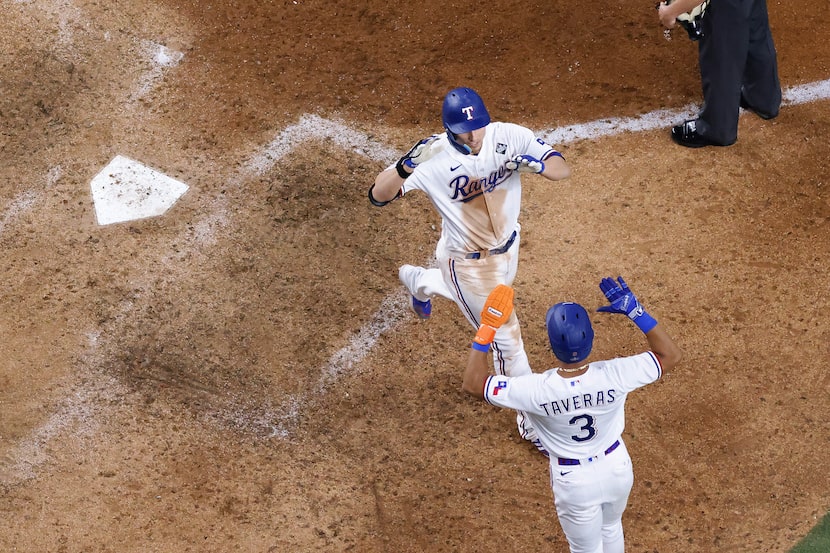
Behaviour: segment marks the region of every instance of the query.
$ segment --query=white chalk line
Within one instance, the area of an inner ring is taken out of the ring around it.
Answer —
[[[302,394],[292,396],[277,407],[265,406],[226,414],[226,420],[238,428],[258,431],[267,430],[269,437],[286,438],[292,434],[301,415],[301,410],[317,402],[329,386],[363,360],[381,337],[405,320],[409,298],[399,291],[386,297],[369,323],[363,326],[345,347],[335,352],[319,370],[321,376],[314,388]],[[340,146],[359,153],[374,161],[389,162],[395,159],[399,152],[343,123],[313,115],[303,115],[297,123],[284,129],[262,150],[249,158],[232,182],[239,185],[268,171],[286,155],[299,145],[308,140],[331,139]],[[629,132],[649,131],[668,126],[679,119],[691,116],[696,106],[691,105],[677,110],[657,110],[634,118],[612,118],[540,132],[539,136],[554,144],[560,144]],[[0,483],[11,484],[30,478],[34,473],[36,446],[56,435],[57,431],[69,425],[72,420],[84,420],[89,410],[88,404],[93,394],[77,390],[64,407],[5,458],[15,469],[14,483],[7,479],[12,475],[0,473]],[[785,103],[791,105],[830,99],[830,79],[791,88],[785,92]],[[184,242],[203,246],[214,242],[214,233],[230,223],[223,213],[212,213],[194,226],[199,230]],[[33,205],[35,199],[25,194],[14,202],[2,219],[1,232],[7,221]],[[93,349],[97,342],[97,333],[89,332]],[[127,316],[131,308],[130,304],[122,315]]]
[[[319,116],[307,114],[302,116],[297,123],[288,127],[278,134],[275,138],[264,150],[247,161],[244,173],[258,176],[271,169],[275,163],[297,146],[301,141],[326,139],[331,140],[344,149],[353,151],[375,161],[381,161],[394,158],[397,154],[397,150],[367,136],[363,133],[352,129],[342,122],[323,118]]]
[[[551,144],[562,144],[582,140],[590,140],[612,135],[618,135],[627,132],[637,132],[650,131],[668,127],[695,116],[699,109],[699,105],[691,104],[677,110],[656,110],[639,116],[626,118],[611,118],[598,120],[587,123],[540,131],[539,136]],[[783,91],[783,105],[794,105],[830,99],[830,79],[826,80],[792,87]]]
[[[248,398],[240,398],[237,403],[237,410],[217,414],[238,429],[273,437],[288,438],[299,421],[302,409],[311,406],[318,401],[329,384],[337,380],[340,375],[347,373],[369,353],[379,336],[392,329],[403,320],[407,307],[407,298],[397,294],[386,297],[372,319],[367,323],[349,340],[348,345],[336,352],[318,371],[321,376],[313,388],[301,394],[292,396],[277,406],[259,403],[251,404]],[[317,115],[305,114],[298,121],[279,132],[269,144],[243,162],[237,175],[229,180],[232,186],[242,186],[252,179],[265,174],[293,150],[307,141],[320,140],[330,140],[342,148],[356,152],[376,161],[394,158],[397,150],[354,129],[340,121],[323,118]],[[229,224],[229,217],[214,214],[210,216],[211,223],[202,226],[202,239],[213,241],[213,234]]]

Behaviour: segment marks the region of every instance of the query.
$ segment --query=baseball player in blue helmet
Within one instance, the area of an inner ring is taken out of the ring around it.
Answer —
[[[514,377],[491,374],[487,353],[496,330],[513,312],[513,288],[503,285],[497,286],[490,294],[481,314],[481,324],[473,341],[463,379],[462,390],[497,406],[525,412],[550,458],[550,477],[556,512],[572,553],[624,552],[622,517],[633,485],[632,461],[622,438],[625,420],[624,407],[628,393],[656,381],[680,361],[681,351],[664,329],[643,307],[623,279],[606,277],[599,284],[609,303],[596,311],[625,314],[645,335],[649,349],[637,355],[602,361],[589,362],[594,336],[589,314],[581,305],[571,302],[558,303],[547,311],[546,322],[551,348],[560,365],[545,372]]]
[[[377,176],[367,195],[374,206],[384,206],[412,191],[420,191],[426,194],[441,217],[441,235],[435,250],[436,267],[424,267],[406,264],[399,267],[398,276],[410,295],[410,307],[420,319],[428,319],[432,312],[432,299],[439,297],[453,300],[474,329],[480,325],[479,315],[490,291],[498,284],[512,284],[517,272],[521,237],[519,221],[523,174],[538,175],[543,178],[534,178],[534,185],[544,185],[570,177],[570,169],[561,154],[527,128],[516,124],[493,121],[481,96],[470,87],[451,89],[444,97],[441,114],[444,132],[420,140],[407,153]],[[518,319],[514,316],[500,327],[493,342],[493,360],[497,373],[515,376],[531,373]],[[541,449],[541,444],[527,418],[521,412],[517,414],[517,427],[521,436]]]

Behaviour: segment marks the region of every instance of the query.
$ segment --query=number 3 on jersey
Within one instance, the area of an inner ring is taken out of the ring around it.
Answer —
[[[591,416],[586,414],[584,415],[577,416],[570,419],[569,424],[573,426],[579,424],[584,421],[583,425],[579,427],[582,435],[572,435],[571,438],[577,442],[582,442],[590,440],[595,436],[596,432],[594,425],[594,418]]]

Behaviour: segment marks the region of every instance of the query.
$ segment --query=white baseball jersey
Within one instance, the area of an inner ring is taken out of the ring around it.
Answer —
[[[419,166],[403,183],[402,194],[412,190],[420,190],[426,193],[442,218],[442,239],[450,254],[462,257],[469,252],[492,249],[504,243],[517,228],[521,202],[521,181],[519,172],[506,169],[505,164],[516,155],[527,154],[542,160],[555,151],[552,147],[536,137],[530,129],[511,123],[495,122],[487,125],[481,151],[476,155],[464,155],[450,145],[445,135],[441,142],[445,144],[443,150]]]
[[[556,463],[556,458],[585,459],[601,454],[621,437],[625,424],[624,406],[628,392],[660,379],[662,372],[660,362],[654,353],[647,352],[634,356],[590,363],[585,374],[574,378],[562,378],[554,368],[543,373],[512,377],[498,375],[489,377],[485,385],[485,400],[494,405],[523,411],[531,420],[539,438],[551,455],[552,463]]]

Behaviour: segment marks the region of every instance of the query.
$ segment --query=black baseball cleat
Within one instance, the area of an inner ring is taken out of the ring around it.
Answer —
[[[698,148],[708,146],[726,146],[732,144],[723,144],[715,142],[699,134],[696,130],[696,120],[688,120],[681,124],[673,127],[671,131],[671,136],[674,142],[680,145],[691,148]]]
[[[749,111],[755,114],[762,119],[769,120],[774,118],[779,114],[770,114],[762,112],[754,108],[748,104],[743,95],[741,95],[740,100],[740,107],[745,110]]]

